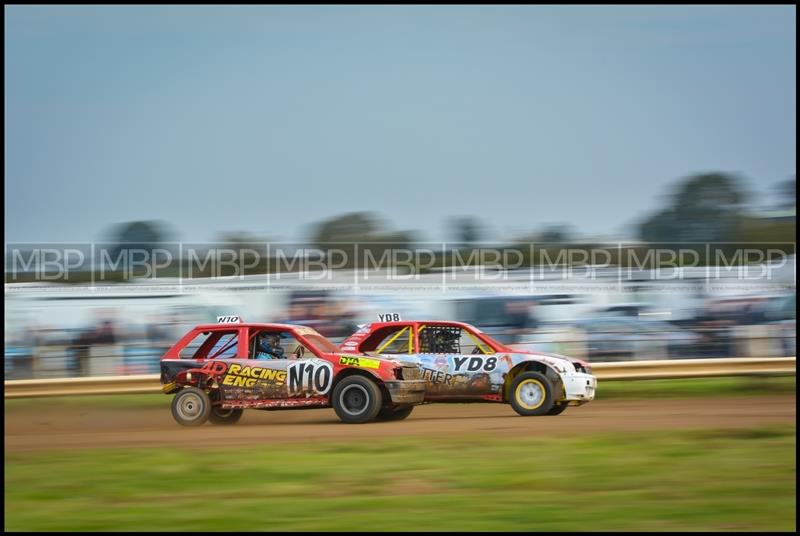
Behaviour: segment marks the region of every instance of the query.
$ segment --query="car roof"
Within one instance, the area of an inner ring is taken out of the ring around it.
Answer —
[[[406,326],[410,324],[439,324],[453,326],[464,327],[478,330],[478,328],[470,324],[464,322],[444,320],[419,320],[416,319],[412,320],[407,320],[384,322],[374,322],[369,324],[371,329],[374,329],[379,327],[400,326]]]
[[[256,323],[245,322],[241,323],[218,323],[197,325],[195,329],[209,330],[224,329],[234,329],[243,327],[268,329],[285,331],[289,331],[299,329],[314,329],[309,327],[301,325],[293,324],[261,323]]]

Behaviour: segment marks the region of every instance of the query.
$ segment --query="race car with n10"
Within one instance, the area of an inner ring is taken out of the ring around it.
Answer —
[[[244,409],[271,410],[332,407],[344,423],[362,423],[374,420],[397,420],[407,417],[424,396],[424,386],[418,366],[397,357],[369,357],[343,353],[332,343],[312,328],[295,325],[256,323],[244,323],[235,317],[220,317],[217,324],[199,325],[184,335],[161,358],[161,374],[162,392],[174,395],[171,414],[178,423],[187,426],[199,426],[207,421],[220,425],[237,423]]]
[[[426,388],[425,402],[453,402],[484,401],[509,403],[518,414],[525,416],[558,415],[568,407],[582,405],[594,399],[597,385],[596,377],[592,375],[589,363],[555,354],[517,350],[500,343],[475,327],[465,323],[445,321],[394,321],[366,324],[340,344],[341,351],[372,357],[396,357],[419,365]]]

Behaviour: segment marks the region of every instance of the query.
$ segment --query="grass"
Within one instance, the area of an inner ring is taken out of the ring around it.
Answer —
[[[796,520],[796,429],[791,427],[658,433],[619,433],[571,438],[457,437],[434,439],[408,437],[357,443],[308,443],[244,449],[200,449],[90,450],[5,455],[5,529],[50,531],[141,530],[201,530],[250,531],[296,530],[385,531],[461,530],[512,531],[795,530]]]
[[[614,399],[662,398],[731,396],[777,394],[796,394],[796,376],[754,376],[749,377],[700,378],[692,379],[605,381],[599,381],[597,398],[601,400]],[[63,407],[75,407],[100,406],[111,409],[129,408],[140,409],[151,407],[163,408],[170,398],[162,394],[137,394],[133,395],[101,395],[5,400],[5,411],[26,409],[39,410],[56,405]]]

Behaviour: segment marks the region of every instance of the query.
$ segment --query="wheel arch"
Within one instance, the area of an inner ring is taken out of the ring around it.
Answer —
[[[557,402],[563,400],[566,395],[562,379],[558,372],[550,366],[542,362],[533,360],[528,360],[520,363],[513,367],[506,375],[502,393],[504,402],[508,402],[510,398],[510,387],[515,377],[524,372],[538,372],[544,375],[550,382],[554,389],[553,400]]]
[[[391,400],[388,390],[384,384],[380,377],[366,370],[353,367],[343,369],[334,379],[334,380],[329,391],[329,397],[332,397],[335,389],[339,382],[348,377],[353,376],[361,376],[371,380],[378,385],[380,391],[383,399],[382,401]]]

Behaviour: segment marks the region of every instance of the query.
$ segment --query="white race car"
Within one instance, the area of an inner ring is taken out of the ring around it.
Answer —
[[[587,362],[553,354],[516,350],[502,344],[469,324],[449,321],[393,321],[367,324],[341,343],[340,348],[343,352],[365,355],[401,357],[404,361],[413,362],[419,366],[426,384],[425,402],[480,400],[509,403],[521,416],[558,415],[569,406],[582,405],[594,399],[597,381]]]

